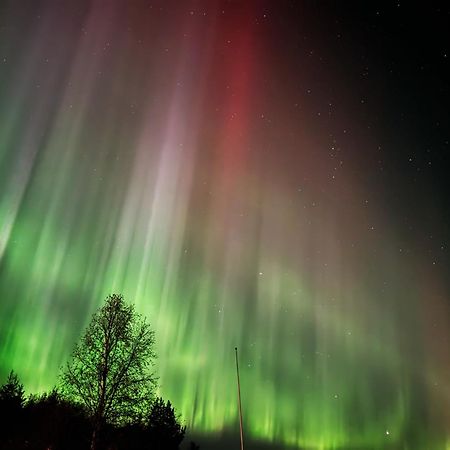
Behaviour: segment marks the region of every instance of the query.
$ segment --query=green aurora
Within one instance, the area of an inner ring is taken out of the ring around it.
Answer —
[[[442,271],[422,260],[420,249],[413,249],[383,204],[383,194],[359,176],[365,156],[339,148],[376,148],[376,131],[364,133],[363,117],[355,118],[350,106],[318,118],[312,103],[305,100],[300,111],[294,103],[294,78],[286,78],[284,61],[274,65],[265,50],[273,34],[263,22],[261,2],[249,1],[246,6],[221,2],[161,2],[151,9],[142,2],[67,2],[66,8],[51,0],[27,7],[2,6],[0,20],[0,379],[14,368],[29,393],[51,389],[57,382],[58,372],[93,313],[109,293],[120,293],[149,319],[156,333],[161,395],[171,400],[194,432],[210,436],[238,429],[234,347],[239,347],[245,431],[248,439],[310,449],[450,449],[450,398],[448,340],[449,306]],[[316,74],[306,55],[302,61],[305,92]],[[332,83],[332,74],[316,83]],[[336,132],[350,126],[354,134]],[[249,19],[257,14],[261,23]]]

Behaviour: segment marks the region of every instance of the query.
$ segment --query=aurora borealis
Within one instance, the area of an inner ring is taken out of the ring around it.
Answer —
[[[388,3],[377,5],[250,0],[244,1],[44,0],[0,3],[0,379],[14,368],[30,393],[53,388],[60,368],[95,310],[109,293],[120,293],[147,317],[156,332],[160,392],[173,403],[194,435],[217,439],[234,433],[236,449],[239,441],[234,356],[234,346],[239,348],[245,437],[248,445],[273,444],[273,448],[448,450],[450,446],[450,391],[449,210],[447,190],[449,162],[448,62],[443,27],[449,11]]]

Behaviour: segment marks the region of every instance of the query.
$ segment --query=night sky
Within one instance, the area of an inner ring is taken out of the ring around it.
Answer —
[[[249,449],[450,450],[450,207],[449,200],[450,148],[450,6],[415,2],[244,0],[29,0],[0,1],[0,382],[14,368],[30,393],[50,390],[57,382],[58,372],[93,313],[109,293],[121,293],[145,315],[156,332],[160,394],[172,401],[202,449],[239,448],[239,436],[234,347],[239,348],[245,438]]]

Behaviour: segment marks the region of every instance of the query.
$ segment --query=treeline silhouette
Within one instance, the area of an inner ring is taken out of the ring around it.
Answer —
[[[90,448],[93,428],[91,419],[83,407],[67,400],[55,389],[48,393],[26,396],[21,381],[12,370],[6,382],[0,387],[0,450],[82,450]],[[152,403],[148,417],[120,426],[104,423],[96,444],[97,448],[111,450],[178,450],[185,434],[185,428],[180,422],[170,401],[166,402],[158,396]],[[195,443],[191,443],[191,449],[199,449]]]
[[[102,307],[95,312],[83,336],[75,346],[70,359],[60,373],[58,386],[48,393],[26,397],[23,386],[16,373],[11,371],[6,381],[0,388],[0,450],[76,450],[177,450],[184,438],[186,427],[182,425],[171,403],[155,395],[157,378],[152,370],[156,356],[154,349],[155,341],[154,332],[144,318],[135,312],[133,305],[126,304],[121,294],[114,294],[107,297]],[[198,450],[198,446],[192,442],[190,450]]]

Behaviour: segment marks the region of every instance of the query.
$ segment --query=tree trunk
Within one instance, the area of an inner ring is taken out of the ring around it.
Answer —
[[[94,424],[91,440],[90,450],[96,450],[97,446],[98,430],[99,426],[97,420]]]

